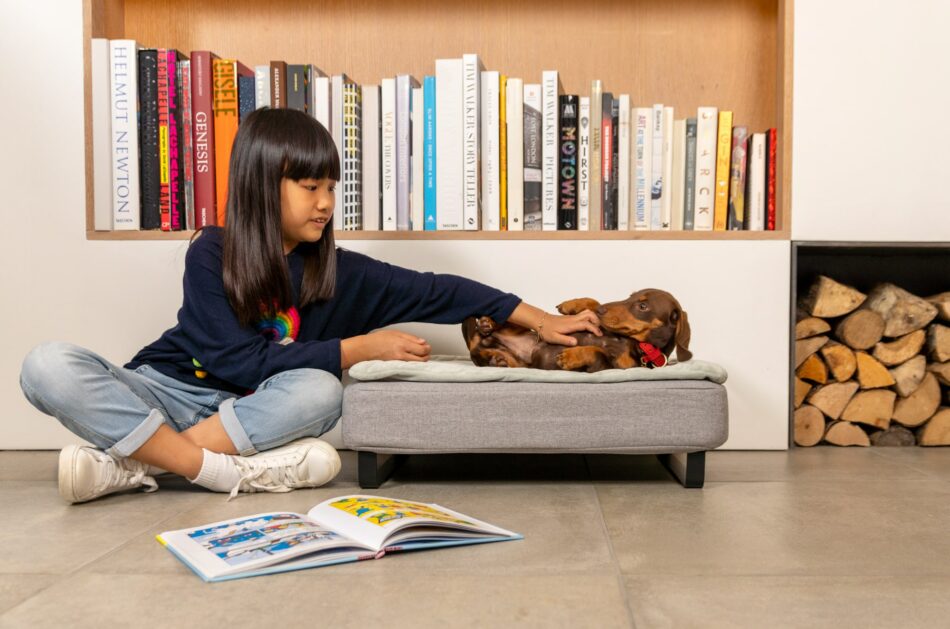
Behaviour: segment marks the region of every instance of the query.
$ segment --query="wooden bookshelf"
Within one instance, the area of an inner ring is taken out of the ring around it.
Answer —
[[[734,111],[736,122],[756,131],[778,128],[777,232],[441,232],[433,233],[365,232],[336,233],[339,239],[524,239],[579,240],[583,239],[784,240],[790,239],[793,0],[680,0],[664,3],[635,0],[597,0],[581,4],[559,0],[428,2],[369,0],[339,3],[322,0],[273,0],[266,2],[234,0],[84,0],[84,21],[87,238],[96,240],[187,239],[191,232],[168,234],[152,232],[95,232],[93,226],[90,67],[90,38],[131,38],[145,46],[211,50],[251,66],[279,59],[295,63],[314,63],[329,74],[345,72],[360,84],[378,84],[382,77],[408,72],[418,77],[434,73],[434,60],[477,51],[487,68],[539,83],[543,69],[558,69],[566,93],[588,93],[591,79],[602,79],[605,91],[630,94],[632,104],[662,103],[675,107],[677,119],[705,104]]]

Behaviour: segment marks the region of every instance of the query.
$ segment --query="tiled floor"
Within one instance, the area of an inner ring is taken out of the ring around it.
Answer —
[[[785,452],[719,452],[707,454],[707,484],[704,490],[681,489],[652,457],[524,455],[413,457],[377,494],[443,504],[525,535],[521,541],[390,556],[381,560],[216,584],[204,584],[153,539],[157,532],[272,509],[305,510],[325,498],[358,491],[355,453],[345,452],[342,477],[322,489],[281,494],[243,495],[231,502],[175,479],[162,479],[159,493],[117,495],[73,507],[61,502],[55,487],[56,452],[0,452],[0,627],[90,626],[185,627],[198,626],[439,627],[937,627],[950,625],[950,449],[839,449],[827,447]]]

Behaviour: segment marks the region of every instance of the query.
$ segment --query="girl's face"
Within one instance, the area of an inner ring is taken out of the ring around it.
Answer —
[[[281,181],[281,218],[284,249],[285,254],[289,253],[301,242],[316,242],[322,237],[324,229],[333,214],[335,203],[335,187],[337,182],[331,179],[304,179],[296,181],[284,177]]]

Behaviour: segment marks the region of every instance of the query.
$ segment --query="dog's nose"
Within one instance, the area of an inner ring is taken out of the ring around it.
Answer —
[[[598,315],[602,316],[606,314],[607,310],[605,306],[602,305],[598,307],[596,311]]]

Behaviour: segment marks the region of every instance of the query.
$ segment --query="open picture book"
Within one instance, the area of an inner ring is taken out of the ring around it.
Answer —
[[[387,553],[521,539],[523,536],[437,505],[366,495],[348,495],[327,500],[313,507],[306,515],[286,512],[265,513],[162,533],[157,536],[158,540],[205,581],[219,581],[380,558]]]

